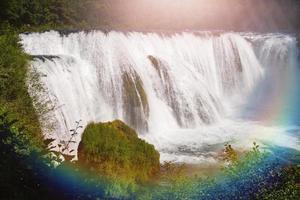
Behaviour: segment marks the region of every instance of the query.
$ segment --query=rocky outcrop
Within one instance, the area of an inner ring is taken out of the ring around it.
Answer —
[[[135,130],[131,128],[121,121],[118,120],[106,123],[92,123],[87,126],[83,134],[78,150],[78,162],[80,166],[86,168],[87,170],[95,172],[105,176],[141,182],[146,181],[150,179],[159,172],[160,164],[159,160],[160,156],[158,152],[155,149],[153,145],[147,143],[143,140],[139,139]]]
[[[148,129],[148,124],[147,120],[149,116],[149,107],[147,95],[144,89],[143,83],[141,79],[135,71],[133,71],[133,73],[124,72],[122,76],[123,86],[123,106],[125,119],[128,124],[136,128],[140,131],[147,131]]]

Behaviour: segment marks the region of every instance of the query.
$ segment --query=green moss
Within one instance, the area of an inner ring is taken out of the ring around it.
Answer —
[[[135,71],[132,75],[126,72],[122,75],[123,85],[123,97],[124,105],[123,105],[126,118],[126,122],[127,122],[132,126],[138,129],[139,130],[147,130],[148,126],[147,119],[149,115],[149,107],[147,95],[144,89],[144,87],[142,81],[136,72]]]
[[[99,124],[92,123],[88,125],[83,134],[78,150],[78,159],[81,166],[86,167],[91,171],[113,178],[117,178],[139,182],[149,181],[159,170],[160,165],[159,160],[159,154],[153,146],[138,138],[137,133],[131,128],[119,120],[106,123],[97,123]]]

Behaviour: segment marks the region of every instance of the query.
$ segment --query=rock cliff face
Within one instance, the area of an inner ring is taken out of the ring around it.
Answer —
[[[118,120],[106,123],[92,123],[88,125],[83,134],[78,150],[78,161],[80,166],[86,168],[87,170],[95,172],[108,177],[118,178],[140,182],[146,181],[152,178],[159,170],[160,164],[159,160],[160,154],[155,150],[154,146],[147,143],[143,140],[139,139],[135,130],[131,128],[121,121]]]

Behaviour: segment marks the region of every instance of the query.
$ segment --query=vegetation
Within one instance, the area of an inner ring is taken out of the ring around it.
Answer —
[[[1,156],[0,163],[0,170],[1,174],[0,187],[1,191],[0,196],[1,199],[38,199],[44,197],[52,198],[56,195],[51,193],[56,189],[50,187],[47,185],[47,181],[52,169],[47,166],[52,162],[44,157],[47,153],[45,145],[37,144],[28,131],[25,126],[20,125],[19,121],[15,119],[13,115],[6,110],[8,109],[0,108],[0,152]]]
[[[28,73],[32,73],[28,69],[31,58],[25,54],[20,46],[18,34],[25,31],[38,31],[52,29],[72,29],[107,26],[112,27],[119,27],[118,16],[104,16],[114,11],[118,6],[122,7],[123,3],[113,8],[104,0],[5,0],[0,2],[0,141],[0,176],[0,199],[95,199],[99,198],[130,199],[300,199],[300,169],[298,163],[283,162],[278,151],[273,154],[261,151],[256,143],[250,152],[239,155],[231,145],[226,145],[223,158],[226,164],[218,176],[206,178],[191,178],[184,175],[185,166],[172,163],[166,163],[159,167],[159,154],[153,147],[142,140],[138,139],[136,132],[120,121],[116,121],[109,123],[90,124],[85,130],[79,150],[79,161],[74,163],[67,156],[48,148],[52,141],[43,138],[38,115],[48,111],[43,103],[34,109],[35,98],[29,95],[26,82]],[[132,90],[133,86],[128,75],[124,75],[124,90],[128,91],[127,101],[134,102],[132,106],[143,107],[145,115],[148,115],[148,103],[143,86],[140,82],[138,77],[135,77],[138,91]],[[157,59],[149,55],[149,59],[156,68],[159,63]],[[163,23],[150,26],[155,28],[168,27]],[[39,74],[33,74],[32,78],[38,83]],[[41,88],[38,84],[32,87],[38,93]],[[136,24],[129,24],[129,27],[143,27]],[[72,138],[62,148],[68,148]],[[137,91],[142,99],[140,103],[137,97]],[[77,133],[78,125],[71,134]],[[57,160],[61,164],[56,168]],[[66,159],[62,163],[61,157]],[[295,6],[296,11],[300,6]],[[143,25],[152,24],[148,22]],[[145,122],[141,121],[143,127]]]
[[[138,138],[137,133],[132,129],[122,122],[118,120],[112,122],[95,124],[93,123],[88,125],[83,134],[78,151],[78,162],[93,172],[117,179],[131,180],[137,183],[142,183],[148,181],[156,175],[159,171],[160,164],[159,161],[159,153],[155,150],[153,145],[148,144],[144,141]]]
[[[157,172],[159,155],[152,146],[138,139],[135,131],[119,121],[103,124],[90,124],[85,131],[83,142],[80,150],[78,163],[65,162],[57,168],[49,167],[54,160],[45,157],[51,150],[42,150],[33,143],[23,127],[19,127],[17,121],[5,109],[1,109],[0,116],[0,146],[1,158],[0,162],[1,176],[0,188],[5,188],[5,193],[1,193],[1,198],[10,199],[34,199],[38,198],[49,199],[94,199],[98,198],[135,199],[299,199],[299,179],[300,166],[283,164],[280,158],[261,151],[256,143],[251,151],[239,156],[232,146],[226,145],[223,157],[227,164],[218,176],[205,178],[199,177],[184,177],[185,166],[169,163],[162,165],[156,180],[150,185],[139,184],[153,175],[153,168]],[[61,173],[68,182],[67,189],[61,179]],[[143,144],[135,147],[134,142]],[[143,168],[140,172],[136,172],[132,169],[139,170]],[[46,145],[52,141],[45,141]],[[135,162],[134,155],[139,162]],[[104,173],[107,178],[102,177]],[[129,166],[133,168],[128,170]],[[86,189],[87,184],[89,189]]]
[[[281,30],[288,31],[300,31],[299,17],[300,5],[299,0],[267,0],[262,2],[261,0],[227,0],[221,3],[219,0],[204,0],[200,2],[195,1],[187,3],[169,2],[167,1],[158,3],[145,0],[131,0],[130,2],[122,0],[18,0],[0,1],[0,22],[6,21],[15,27],[20,28],[24,31],[33,30],[62,29],[99,28],[103,29],[148,30],[205,30],[212,29],[217,30],[256,31],[277,31]],[[243,20],[237,19],[243,18]]]
[[[254,142],[253,149],[237,159],[237,153],[231,146],[227,145],[225,149],[225,158],[231,158],[230,163],[224,170],[226,178],[239,179],[234,186],[237,188],[243,188],[242,190],[237,190],[235,193],[235,197],[240,197],[254,199],[298,199],[300,196],[300,187],[299,183],[300,173],[300,166],[287,162],[282,162],[280,155],[273,155],[268,152],[263,152],[259,149],[259,145]],[[294,153],[291,153],[290,157],[292,157]],[[278,151],[285,151],[282,149]],[[241,186],[237,187],[239,183]],[[240,181],[241,177],[243,181]]]
[[[37,116],[33,107],[32,99],[28,93],[26,82],[26,78],[28,66],[28,62],[30,58],[21,50],[19,43],[19,39],[17,33],[11,28],[8,25],[5,30],[3,28],[0,37],[0,50],[1,48],[0,57],[0,105],[7,108],[10,112],[14,114],[16,119],[18,119],[18,123],[25,127],[30,138],[33,141],[40,144],[42,143],[42,135],[40,127]]]
[[[257,144],[255,143],[252,150],[241,155],[237,158],[238,153],[234,150],[232,146],[227,145],[225,146],[223,158],[226,162],[223,169],[218,175],[205,178],[201,177],[187,178],[181,177],[172,182],[172,184],[167,184],[162,187],[157,188],[152,192],[150,192],[152,199],[229,199],[258,199],[289,199],[293,200],[299,199],[300,195],[299,175],[300,167],[296,165],[292,165],[282,162],[281,158],[273,155],[267,152],[262,152]]]
[[[33,106],[35,99],[28,94],[27,76],[30,72],[35,82],[32,86],[36,91],[32,91],[38,93],[41,88],[38,83],[39,75],[29,71],[29,63],[32,58],[24,53],[19,43],[19,33],[26,24],[27,30],[35,28],[40,29],[39,25],[42,25],[44,17],[42,10],[38,11],[41,6],[37,6],[38,2],[42,3],[47,1],[22,1],[14,0],[12,1],[1,1],[0,4],[1,11],[0,16],[0,110],[0,150],[1,154],[0,165],[1,178],[0,185],[0,199],[38,199],[44,197],[47,199],[56,198],[54,190],[58,189],[50,186],[48,181],[53,172],[54,168],[50,167],[55,159],[47,160],[49,152],[47,141],[42,141],[44,140],[38,118],[38,114],[47,111],[44,104]],[[52,21],[53,27],[58,21]],[[48,9],[46,5],[43,9]],[[49,16],[49,25],[51,20]]]
[[[86,13],[85,10],[90,1],[82,0],[12,0],[8,1],[1,1],[0,4],[1,13],[0,16],[0,21],[9,23],[13,26],[22,30],[40,30],[52,28],[57,28],[55,29],[70,27],[68,28],[76,27],[80,27],[84,25],[84,20],[82,14]]]

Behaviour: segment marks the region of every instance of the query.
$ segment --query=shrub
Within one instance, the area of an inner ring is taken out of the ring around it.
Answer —
[[[19,39],[17,33],[8,26],[1,27],[0,42],[0,92],[0,105],[6,107],[10,112],[14,114],[17,119],[19,124],[22,124],[27,131],[32,141],[42,144],[42,135],[38,118],[33,107],[32,100],[28,92],[26,82],[27,70],[29,63],[30,57],[25,54],[21,48],[19,43]]]
[[[122,122],[118,120],[106,123],[97,123],[99,124],[92,123],[87,126],[83,134],[78,150],[78,157],[80,165],[86,167],[91,171],[113,178],[141,183],[146,182],[152,178],[159,170],[160,165],[159,160],[159,154],[153,146],[138,138],[137,133],[132,129]]]

